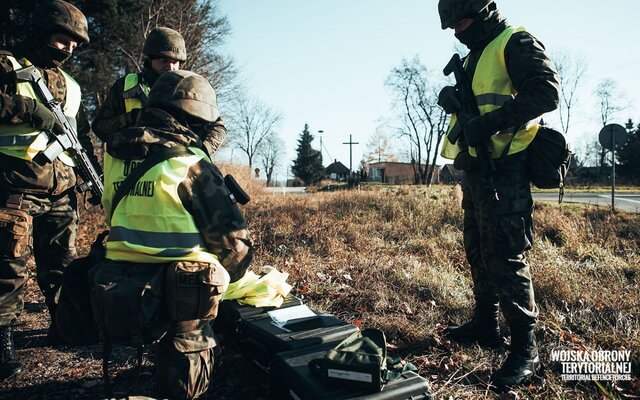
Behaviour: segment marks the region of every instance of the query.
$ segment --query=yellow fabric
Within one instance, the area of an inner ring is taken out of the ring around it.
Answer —
[[[135,88],[138,84],[139,80],[138,74],[133,73],[126,75],[124,83],[124,93],[131,89]],[[124,98],[125,111],[128,113],[135,109],[142,109],[142,104],[139,98]],[[149,95],[150,88],[144,83],[140,83],[140,86],[145,93]]]
[[[285,296],[292,290],[292,286],[287,283],[288,273],[280,272],[274,268],[270,267],[269,272],[262,276],[260,276],[251,271],[247,271],[243,277],[237,281],[230,283],[228,288],[223,296],[223,300],[236,300],[241,303],[261,307],[273,306],[278,307],[282,304]]]
[[[47,135],[43,132],[36,130],[30,125],[25,123],[20,125],[0,124],[0,140],[6,140],[15,139],[16,144],[0,146],[0,152],[10,156],[26,160],[31,160],[41,151],[46,149],[48,142]],[[81,92],[80,87],[76,81],[64,71],[58,69],[65,78],[67,90],[63,112],[69,119],[74,121],[81,105]],[[16,83],[16,94],[40,101],[39,100],[31,84],[27,82]],[[75,166],[75,161],[67,154],[63,153],[58,156],[64,163],[71,166]],[[24,67],[12,55],[7,57],[11,62],[15,71]],[[27,67],[32,64],[27,60],[22,61]],[[33,140],[29,139],[33,136]]]
[[[472,89],[477,102],[480,116],[500,108],[503,103],[517,94],[509,77],[504,56],[505,48],[509,40],[514,33],[524,31],[524,27],[508,27],[490,43],[486,46],[481,55],[472,80]],[[539,128],[539,123],[530,122],[517,131],[511,142],[513,133],[509,131],[498,132],[491,137],[491,145],[494,158],[499,158],[507,145],[511,140],[508,155],[515,154],[526,149],[536,135]],[[456,114],[452,114],[441,154],[443,158],[453,159],[460,151],[458,143],[454,144],[448,140],[448,135],[457,122]],[[475,148],[469,146],[469,153],[473,156],[477,156]]]
[[[111,209],[111,203],[118,187],[125,178],[142,160],[126,161],[111,157],[108,153],[104,156],[105,189],[102,199],[107,223],[110,227],[109,239],[106,245],[106,258],[111,260],[147,263],[161,263],[175,261],[217,262],[216,256],[206,251],[206,245],[191,215],[184,207],[178,195],[178,187],[185,179],[189,168],[202,159],[209,159],[200,149],[192,148],[193,155],[172,158],[155,165],[140,178],[130,193],[121,200],[115,211]]]

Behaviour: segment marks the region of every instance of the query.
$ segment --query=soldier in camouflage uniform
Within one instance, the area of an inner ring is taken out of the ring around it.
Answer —
[[[159,268],[173,261],[201,259],[213,259],[229,272],[231,283],[243,277],[251,259],[252,247],[244,218],[225,185],[221,174],[202,150],[201,137],[219,117],[215,93],[205,78],[189,71],[171,71],[162,75],[153,86],[146,105],[141,111],[138,126],[108,135],[105,162],[105,191],[103,203],[111,229],[106,248],[106,258],[118,263],[157,264]],[[173,398],[193,398],[201,396],[208,389],[213,363],[214,336],[208,321],[194,320],[173,323],[172,327],[159,343],[157,364],[159,385],[163,395]],[[194,156],[171,158],[145,174],[139,181],[156,182],[153,190],[124,197],[115,210],[111,210],[113,187],[121,179],[128,165],[134,165],[160,150],[176,146],[190,148]],[[183,162],[187,171],[176,180],[171,180],[168,171]],[[148,210],[156,206],[169,214],[158,215]],[[173,238],[159,244],[160,235]]]
[[[135,125],[137,118],[151,87],[160,75],[168,71],[180,70],[181,62],[185,61],[187,57],[186,49],[184,40],[180,33],[167,27],[159,27],[151,30],[145,39],[142,52],[145,57],[142,71],[136,74],[129,74],[117,80],[111,87],[92,124],[92,129],[101,140],[106,141],[110,134]],[[210,127],[209,132],[203,132],[201,139],[208,154],[212,156],[224,142],[226,135],[226,128],[222,119],[218,117]]]
[[[55,99],[61,102],[65,113],[72,124],[76,124],[80,140],[94,162],[94,166],[98,166],[88,134],[90,129],[81,104],[80,89],[77,83],[59,68],[79,43],[89,43],[87,19],[77,8],[61,0],[54,0],[39,5],[32,18],[32,34],[26,43],[20,43],[13,49],[0,49],[0,364],[0,381],[20,372],[22,367],[15,357],[12,336],[12,327],[23,307],[23,289],[28,276],[27,261],[32,253],[35,257],[37,280],[51,315],[56,307],[63,269],[76,257],[75,243],[78,217],[75,192],[76,174],[62,154],[53,162],[47,161],[40,152],[47,143],[42,130],[56,130],[54,115],[36,97],[29,83],[17,83],[13,71],[31,64],[38,67]],[[50,343],[56,343],[55,330],[52,325],[49,337]]]
[[[438,6],[443,29],[454,28],[456,38],[470,49],[464,64],[481,114],[463,125],[463,137],[455,145],[446,139],[442,155],[455,160],[455,168],[463,170],[464,245],[472,276],[475,308],[472,320],[460,326],[449,326],[445,332],[452,339],[494,347],[502,344],[497,314],[501,308],[511,331],[511,348],[508,357],[492,377],[492,382],[499,387],[521,384],[530,380],[541,369],[534,333],[539,310],[535,301],[530,269],[524,253],[532,247],[532,213],[533,205],[527,168],[527,148],[540,126],[542,114],[556,109],[559,97],[559,79],[554,66],[545,53],[544,46],[523,28],[509,26],[491,0],[440,0]],[[493,186],[498,194],[498,201],[492,194],[491,183],[476,156],[475,147],[487,141],[492,146],[496,169],[493,178]],[[449,86],[440,91],[439,103],[447,112],[455,114],[461,111],[461,99],[456,87]],[[453,116],[450,129],[462,123]]]

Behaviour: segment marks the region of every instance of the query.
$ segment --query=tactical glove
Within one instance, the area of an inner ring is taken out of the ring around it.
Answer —
[[[438,105],[443,108],[446,113],[449,114],[456,113],[460,111],[462,107],[462,103],[459,96],[458,92],[456,88],[452,86],[445,86],[440,92],[438,98]]]
[[[29,107],[30,109],[31,121],[31,125],[35,128],[41,130],[50,130],[54,127],[56,119],[53,113],[45,106],[41,103],[35,100],[31,99],[32,103]]]
[[[65,131],[63,127],[52,112],[42,103],[32,99],[29,99],[32,103],[28,105],[29,111],[31,118],[31,125],[38,130],[54,131],[56,133],[61,134]]]
[[[472,170],[478,166],[477,158],[472,156],[466,151],[462,151],[455,157],[453,165],[455,169],[460,170]]]
[[[482,116],[478,116],[473,118],[464,125],[464,137],[468,145],[474,147],[483,142],[489,139],[492,135],[497,133],[489,127],[486,119]]]

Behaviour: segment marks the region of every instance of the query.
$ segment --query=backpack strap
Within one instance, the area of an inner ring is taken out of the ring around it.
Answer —
[[[135,304],[132,313],[131,323],[130,330],[130,342],[137,348],[141,348],[144,343],[143,335],[140,329],[140,310],[142,306],[142,299],[147,289],[151,288],[150,284],[146,281],[145,284],[140,290],[137,300],[137,304]]]
[[[103,342],[103,361],[102,359],[104,389],[106,398],[113,398],[111,379],[109,373],[109,362],[111,357],[112,349],[112,344],[108,339]]]
[[[153,153],[145,158],[124,180],[116,192],[112,201],[111,212],[112,216],[120,201],[130,192],[133,187],[144,174],[154,166],[161,162],[171,158],[195,154],[192,151],[185,147],[169,147]]]
[[[509,140],[498,158],[501,159],[507,155],[509,153],[511,145],[514,139],[516,134],[524,125],[522,124],[518,126],[514,130]]]
[[[395,357],[391,357],[387,356],[387,367],[381,373],[383,382],[386,384],[399,378],[408,371],[417,372],[417,368],[411,363],[407,362],[403,362],[401,358],[396,356]]]

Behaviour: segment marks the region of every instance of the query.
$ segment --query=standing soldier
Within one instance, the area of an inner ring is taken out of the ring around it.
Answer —
[[[438,6],[442,29],[454,28],[456,38],[470,50],[464,64],[480,114],[463,124],[453,115],[448,133],[462,124],[463,138],[454,144],[446,139],[441,156],[454,160],[455,167],[463,170],[464,243],[467,259],[471,266],[475,307],[472,320],[460,326],[448,327],[444,333],[454,340],[477,343],[490,347],[499,347],[501,340],[498,315],[501,306],[511,333],[511,350],[500,368],[493,373],[492,381],[495,386],[502,387],[528,382],[541,369],[534,333],[539,310],[535,302],[530,270],[524,254],[532,246],[532,200],[527,169],[527,147],[538,131],[543,113],[552,111],[558,106],[559,82],[557,73],[542,44],[522,27],[510,27],[491,0],[440,0]],[[461,98],[456,87],[446,87],[440,92],[439,103],[448,113],[460,113],[462,102],[474,100]],[[492,147],[495,170],[490,179],[477,157],[476,147],[483,144]]]
[[[151,30],[145,39],[142,51],[145,57],[142,72],[129,74],[119,79],[112,85],[102,106],[99,110],[92,125],[93,130],[101,140],[107,141],[109,135],[122,129],[134,126],[141,109],[144,105],[150,89],[160,75],[168,71],[180,70],[180,63],[185,61],[187,56],[184,39],[178,31],[165,27],[159,27]],[[212,157],[223,142],[226,136],[226,128],[222,119],[218,117],[210,126],[201,139],[208,154]]]
[[[32,33],[27,42],[18,44],[14,50],[0,50],[0,275],[0,381],[21,372],[21,365],[15,357],[12,335],[12,327],[23,307],[23,290],[27,277],[27,260],[32,253],[35,258],[38,284],[44,296],[50,315],[54,315],[64,268],[76,257],[75,241],[77,228],[76,175],[72,169],[73,161],[63,153],[51,163],[40,152],[46,148],[48,135],[42,131],[57,130],[54,114],[38,100],[31,84],[17,82],[13,71],[33,64],[38,68],[54,98],[62,104],[64,113],[72,125],[76,125],[80,140],[97,166],[91,142],[88,136],[89,126],[82,107],[80,86],[59,67],[71,56],[78,44],[89,42],[87,20],[80,10],[63,0],[52,0],[39,5],[32,17]],[[55,329],[52,322],[48,337],[49,343],[56,344]]]
[[[243,276],[251,260],[252,248],[244,218],[226,186],[220,173],[200,147],[202,130],[219,118],[215,92],[205,78],[189,71],[171,71],[161,76],[151,90],[147,104],[141,112],[138,126],[109,135],[105,165],[105,189],[103,203],[110,231],[106,247],[106,261],[93,269],[92,274],[99,275],[101,269],[146,270],[150,273],[177,261],[212,266],[226,275],[226,283],[235,281]],[[197,320],[175,322],[157,346],[158,382],[164,395],[170,398],[198,398],[208,389],[213,364],[213,349],[215,342],[209,321]],[[129,173],[131,165],[138,165],[168,149],[181,149],[188,153],[169,158],[146,171],[136,182],[144,182],[148,190],[126,196],[113,208],[116,190]]]

